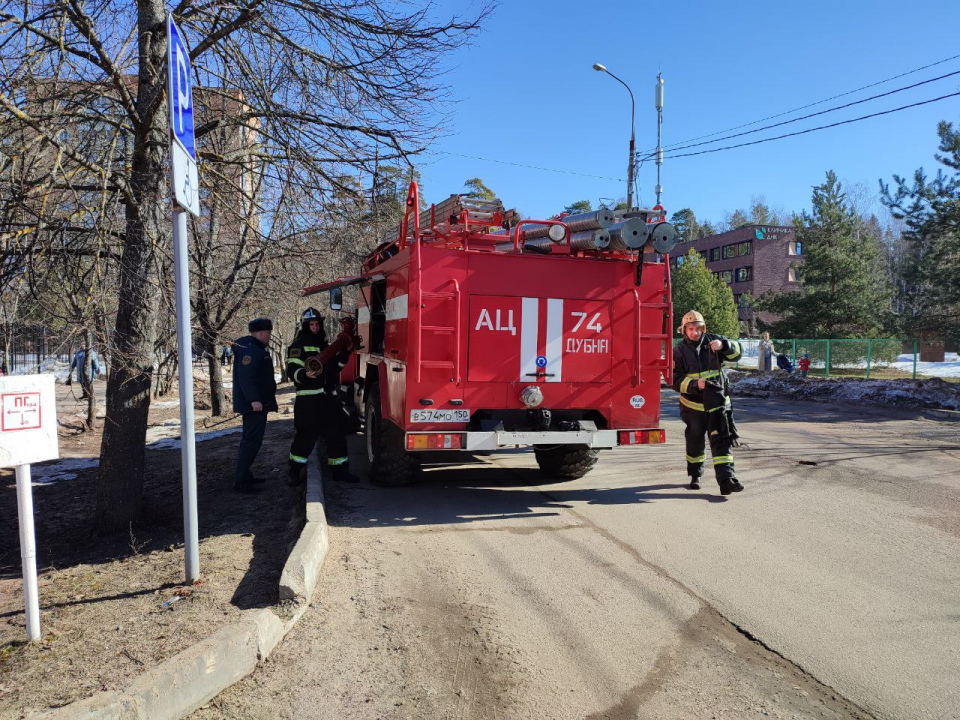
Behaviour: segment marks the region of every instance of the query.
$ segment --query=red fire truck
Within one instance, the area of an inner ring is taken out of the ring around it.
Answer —
[[[304,295],[330,290],[332,308],[340,309],[343,286],[359,286],[355,315],[362,346],[342,376],[346,392],[362,418],[373,482],[388,485],[406,484],[415,478],[421,463],[434,451],[486,452],[531,445],[542,472],[556,479],[580,478],[596,465],[599,449],[664,442],[664,431],[659,428],[661,376],[671,382],[671,309],[668,253],[677,242],[676,230],[654,210],[598,211],[540,221],[525,220],[511,228],[512,213],[499,202],[456,195],[421,212],[416,183],[409,188],[405,217],[398,232],[365,257],[360,274],[304,289]]]

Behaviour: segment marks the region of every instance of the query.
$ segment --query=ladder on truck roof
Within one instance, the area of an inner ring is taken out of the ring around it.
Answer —
[[[490,199],[476,198],[458,194],[454,194],[420,213],[420,225],[423,230],[428,229],[441,236],[449,235],[454,229],[468,230],[502,225],[506,213],[502,202],[496,198]]]

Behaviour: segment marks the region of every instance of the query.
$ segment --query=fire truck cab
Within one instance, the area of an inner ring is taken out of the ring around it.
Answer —
[[[581,478],[597,464],[598,450],[664,442],[664,431],[659,427],[661,377],[671,382],[671,309],[668,253],[676,243],[676,230],[653,210],[599,211],[541,221],[524,220],[511,229],[512,211],[505,211],[499,200],[483,200],[457,195],[420,212],[417,184],[409,188],[405,217],[397,233],[364,258],[360,274],[305,289],[304,294],[331,290],[331,307],[337,308],[343,286],[358,285],[355,315],[362,346],[342,375],[344,393],[362,418],[373,482],[393,486],[411,482],[430,453],[437,451],[488,452],[531,445],[542,472],[555,479]]]

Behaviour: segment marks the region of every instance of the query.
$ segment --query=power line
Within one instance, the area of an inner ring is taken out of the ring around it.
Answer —
[[[851,107],[895,94],[954,76],[960,75],[960,70],[926,80],[848,103],[762,127],[714,139],[671,148],[664,152],[672,152],[724,141],[778,127]],[[647,156],[654,158],[656,151]]]
[[[794,113],[874,87],[960,58],[959,54],[905,72],[883,80],[879,81],[802,106],[743,124],[697,137],[687,139],[664,147],[665,152],[669,149],[677,149],[677,145],[700,140],[747,127],[763,122]]]
[[[624,182],[623,178],[615,178],[604,176],[594,175],[565,170],[530,165],[509,161],[487,158],[442,150],[434,150],[429,152],[431,152],[464,158],[507,165],[540,171],[571,175],[595,179],[600,179],[618,182]]]
[[[664,156],[670,159],[708,154],[733,149],[754,145],[810,133],[815,131],[827,129],[897,112],[908,109],[938,102],[950,98],[960,96],[960,91],[935,98],[906,105],[899,107],[825,125],[763,139],[695,152]]]

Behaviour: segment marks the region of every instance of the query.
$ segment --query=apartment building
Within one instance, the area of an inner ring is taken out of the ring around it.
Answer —
[[[671,264],[676,267],[682,264],[690,250],[694,249],[705,258],[708,269],[730,286],[738,306],[738,315],[745,329],[754,330],[758,318],[769,322],[774,318],[768,314],[755,315],[744,296],[758,297],[768,292],[781,292],[799,289],[803,250],[801,243],[796,240],[794,226],[748,225],[737,229],[679,244],[672,253]]]

